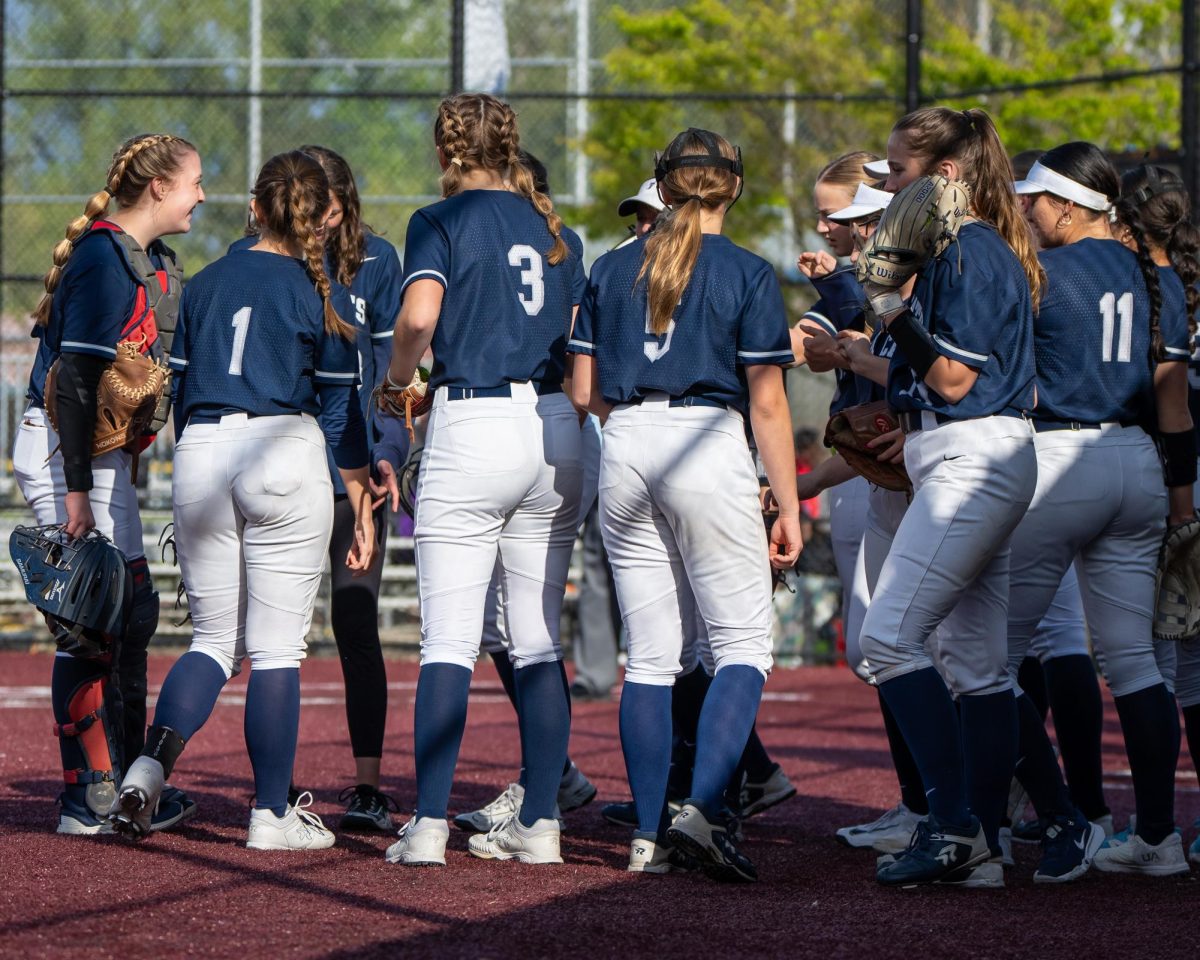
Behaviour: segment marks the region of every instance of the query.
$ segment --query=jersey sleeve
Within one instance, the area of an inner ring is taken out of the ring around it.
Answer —
[[[114,251],[107,250],[101,240],[94,240],[76,251],[77,262],[68,266],[69,274],[57,295],[63,298],[61,335],[58,352],[88,354],[110,360],[115,359],[116,347],[130,314],[136,291],[136,285]]]
[[[567,353],[589,356],[595,356],[594,328],[597,294],[594,268],[592,281],[586,282],[583,295],[566,349]]]
[[[356,342],[323,331],[316,347],[312,380],[314,384],[337,386],[354,386],[360,383],[358,354]]]
[[[371,305],[370,332],[373,341],[392,338],[401,300],[401,294],[405,277],[399,257],[394,247],[389,243],[379,241],[377,245],[376,282],[369,299]]]
[[[569,259],[572,270],[572,306],[581,304],[587,288],[587,275],[583,265],[583,247],[581,239],[572,231],[567,231],[565,238],[573,256]]]
[[[821,298],[801,317],[818,325],[833,337],[843,329],[861,328],[859,321],[864,310],[865,294],[852,269],[839,269],[824,277],[813,279],[813,285]]]
[[[186,375],[188,364],[187,337],[187,318],[192,302],[188,292],[189,288],[185,287],[181,296],[175,330],[173,337],[171,350],[168,360],[168,366],[178,376]]]
[[[978,369],[983,368],[988,363],[1003,326],[997,322],[996,296],[990,285],[988,272],[967,265],[959,272],[959,252],[953,245],[933,265],[928,288],[931,302],[926,312],[925,322],[937,351],[944,357]]]
[[[406,235],[405,258],[407,272],[401,287],[401,292],[414,281],[420,279],[431,279],[440,283],[444,288],[448,286],[450,251],[449,240],[440,224],[424,210],[418,210],[410,219]]]
[[[1164,362],[1188,362],[1191,358],[1190,339],[1185,292],[1181,280],[1173,270],[1161,270],[1160,277],[1162,291],[1160,317],[1160,330],[1165,351]]]
[[[762,365],[791,365],[794,361],[785,307],[779,285],[772,269],[765,265],[755,278],[751,292],[739,322],[737,344],[737,361],[741,366]]]

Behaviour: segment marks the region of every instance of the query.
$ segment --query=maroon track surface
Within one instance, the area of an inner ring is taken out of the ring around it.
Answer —
[[[59,774],[47,696],[49,656],[2,652],[0,661],[0,839],[0,957],[155,957],[228,956],[281,957],[726,957],[1048,957],[1052,956],[1195,957],[1200,879],[1150,880],[1092,874],[1062,889],[1033,886],[1034,847],[1019,847],[1006,891],[884,890],[873,882],[873,855],[843,848],[831,838],[836,827],[872,818],[896,798],[873,692],[840,669],[779,670],[771,677],[759,724],[762,739],[799,788],[799,796],[748,823],[746,848],[763,878],[756,886],[720,886],[700,876],[640,877],[624,873],[629,837],[599,818],[601,803],[628,798],[617,734],[615,703],[576,705],[571,754],[600,789],[596,803],[569,815],[561,868],[478,861],[466,853],[466,834],[453,830],[446,869],[409,870],[384,863],[389,837],[342,834],[333,851],[265,854],[243,848],[252,782],[241,730],[245,676],[231,684],[208,725],[189,745],[172,780],[199,801],[200,811],[182,830],[134,845],[115,837],[79,838],[53,835]],[[338,667],[333,659],[306,662],[297,781],[317,795],[316,811],[337,824],[336,792],[353,781]],[[519,758],[514,718],[490,665],[480,664],[451,807],[456,812],[488,802],[513,774]],[[415,800],[411,739],[414,663],[388,661],[392,688],[384,787],[409,809]],[[1111,702],[1105,738],[1110,802],[1122,824],[1133,803]],[[1190,764],[1181,760],[1178,818],[1190,843],[1200,802]],[[152,658],[151,687],[156,688],[172,660]]]

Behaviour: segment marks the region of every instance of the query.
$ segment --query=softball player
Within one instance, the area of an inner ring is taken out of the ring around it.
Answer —
[[[582,251],[572,247],[548,196],[538,190],[520,158],[516,116],[508,105],[488,95],[459,95],[441,102],[434,130],[445,200],[416,212],[409,225],[405,250],[408,271],[389,376],[392,383],[409,383],[418,358],[432,341],[434,363],[429,383],[435,394],[419,481],[415,536],[422,615],[422,660],[415,707],[416,811],[386,855],[390,862],[412,865],[445,864],[446,810],[465,719],[470,679],[480,644],[489,582],[500,560],[522,742],[541,747],[525,753],[526,783],[520,812],[486,833],[469,839],[474,856],[537,863],[561,863],[555,800],[566,758],[571,714],[560,663],[559,618],[578,512],[581,478],[579,418],[563,389],[566,341],[575,306]]]
[[[330,183],[330,207],[322,228],[335,310],[355,327],[360,381],[359,400],[371,450],[371,490],[378,504],[375,517],[376,553],[385,555],[389,519],[387,499],[390,495],[393,511],[399,507],[399,493],[396,478],[409,446],[408,434],[399,420],[372,414],[370,399],[373,388],[381,382],[390,360],[394,324],[399,308],[403,271],[396,249],[363,222],[356,183],[348,162],[336,152],[323,146],[305,145],[298,149],[320,163]],[[391,832],[394,828],[389,811],[396,803],[380,791],[380,769],[387,712],[387,679],[379,636],[378,601],[384,563],[375,564],[365,576],[357,577],[342,562],[355,536],[355,514],[330,451],[326,452],[334,493],[334,524],[330,545],[331,589],[330,616],[346,688],[346,712],[357,782],[338,798],[349,803],[340,823],[341,829]],[[235,242],[230,250],[249,248],[258,240],[257,233]]]
[[[896,191],[923,174],[938,173],[964,181],[971,190],[971,217],[945,253],[922,268],[911,300],[902,311],[881,318],[898,349],[890,364],[887,399],[902,421],[904,460],[914,487],[914,498],[898,527],[860,633],[864,658],[915,758],[929,799],[930,815],[918,824],[908,849],[878,867],[877,881],[888,886],[938,882],[1003,884],[998,833],[1015,762],[1015,702],[1006,667],[1008,539],[1033,494],[1037,468],[1031,430],[1021,415],[1033,405],[1032,309],[1043,278],[1013,190],[1008,159],[990,118],[981,110],[954,111],[939,107],[914,111],[895,125],[888,143],[889,177],[884,189]],[[940,674],[924,646],[938,625]],[[957,711],[946,684],[959,699]]]
[[[28,402],[13,448],[13,475],[39,524],[61,523],[66,534],[77,539],[95,528],[114,541],[130,562],[135,582],[130,623],[111,659],[90,659],[59,650],[54,661],[51,695],[66,784],[60,799],[59,834],[95,834],[109,830],[105,821],[122,769],[141,751],[145,736],[147,647],[158,625],[158,604],[145,557],[130,452],[115,449],[92,459],[97,383],[119,340],[140,340],[146,353],[163,355],[157,324],[172,326],[180,292],[180,270],[160,237],[189,231],[194,208],[204,200],[200,158],[192,144],[171,135],[155,134],[132,137],[115,154],[102,190],[94,195],[54,251],[54,265],[45,276],[45,294],[34,313],[38,348],[27,394]],[[161,830],[195,811],[195,805],[180,791],[167,787],[150,826]],[[52,427],[46,413],[45,377],[57,359],[56,403],[61,434]]]
[[[620,710],[622,745],[639,819],[628,869],[660,873],[670,869],[671,844],[696,857],[718,879],[755,880],[755,866],[737,849],[722,813],[724,792],[748,738],[771,661],[769,563],[783,570],[794,563],[801,548],[790,420],[780,368],[793,362],[781,293],[770,265],[720,236],[726,211],[741,192],[741,156],[727,141],[707,131],[691,129],[677,136],[655,164],[663,200],[672,207],[648,238],[608,254],[596,262],[569,349],[576,353],[575,398],[606,421],[599,487],[602,526],[628,636],[629,652]],[[704,621],[716,667],[699,719],[691,795],[668,829],[666,791],[671,741],[671,687],[679,673],[690,594]],[[743,416],[748,409],[771,486],[779,492],[780,515],[767,544],[758,502],[758,480],[746,441]]]
[[[358,371],[354,331],[334,311],[319,230],[329,206],[329,182],[317,161],[295,150],[269,159],[255,182],[252,207],[261,232],[255,246],[229,254],[199,273],[185,291],[171,361],[176,377],[176,445],[173,496],[176,543],[194,629],[190,650],[174,664],[163,684],[146,748],[123,780],[114,814],[119,831],[136,836],[144,833],[146,817],[184,746],[207,720],[225,683],[249,654],[253,668],[246,695],[246,740],[255,779],[255,806],[251,811],[247,847],[266,850],[327,849],[335,840],[300,799],[289,805],[288,790],[295,754],[300,702],[299,668],[331,533],[333,500],[324,454],[328,441],[356,515],[356,536],[342,562],[360,574],[370,569],[375,550],[364,424],[355,393]]]

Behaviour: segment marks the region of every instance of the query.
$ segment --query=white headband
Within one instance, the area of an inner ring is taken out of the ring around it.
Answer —
[[[1024,179],[1015,183],[1015,189],[1017,194],[1032,194],[1048,192],[1063,199],[1072,201],[1083,207],[1100,212],[1109,212],[1112,205],[1106,196],[1044,166],[1039,162],[1035,162]]]

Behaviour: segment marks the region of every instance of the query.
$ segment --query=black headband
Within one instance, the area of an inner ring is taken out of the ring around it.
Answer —
[[[670,147],[666,153],[655,153],[655,177],[660,185],[669,173],[678,169],[692,167],[712,167],[726,170],[743,179],[743,165],[740,147],[734,147],[735,159],[727,158],[722,154],[715,135],[709,131],[698,128],[689,128],[686,133],[694,136],[701,141],[707,152],[703,154],[671,155]],[[743,184],[739,182],[738,193],[729,204],[732,205],[740,197]],[[679,142],[682,150],[682,137],[677,137],[675,142]]]

